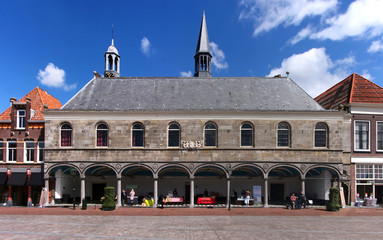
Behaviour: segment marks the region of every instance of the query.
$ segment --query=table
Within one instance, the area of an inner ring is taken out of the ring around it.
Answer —
[[[237,198],[237,204],[240,205],[245,205],[245,198],[239,197],[241,198]],[[249,201],[249,205],[253,205],[254,203],[254,199],[250,198]]]
[[[183,203],[184,201],[185,200],[181,197],[182,198],[174,197],[168,197],[166,198],[164,203],[168,204],[173,203]]]
[[[215,198],[216,197],[201,197],[197,199],[197,204],[214,204],[216,203]]]

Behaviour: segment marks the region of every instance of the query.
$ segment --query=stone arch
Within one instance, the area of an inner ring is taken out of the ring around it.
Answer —
[[[171,163],[167,164],[166,164],[162,166],[156,171],[156,175],[159,176],[161,172],[162,171],[167,168],[170,168],[175,166],[175,167],[183,169],[189,176],[188,175],[189,179],[192,175],[192,174],[188,168],[181,164]]]
[[[138,167],[145,168],[151,172],[153,177],[155,177],[155,172],[153,168],[145,164],[131,163],[132,164],[128,164],[121,168],[120,172],[118,172],[122,174],[126,169],[131,168]]]
[[[333,171],[337,174],[338,179],[342,178],[341,177],[341,174],[339,170],[338,168],[337,170],[337,168],[333,166],[327,165],[317,164],[319,165],[314,165],[307,168],[303,174],[305,178],[307,174],[310,170],[312,170],[316,168],[325,168],[329,169]]]
[[[305,176],[303,174],[301,170],[301,169],[294,165],[290,164],[276,164],[278,165],[271,166],[266,172],[266,177],[269,177],[271,172],[276,169],[278,168],[282,168],[286,167],[291,168],[297,171],[299,174],[301,178]]]
[[[107,167],[114,171],[115,175],[118,176],[118,172],[113,165],[101,163],[93,163],[95,164],[91,164],[84,168],[83,173],[84,174],[86,174],[87,171],[93,167]]]
[[[46,173],[49,176],[50,175],[52,170],[55,168],[59,167],[66,166],[73,168],[75,168],[78,172],[79,173],[81,174],[82,172],[75,164],[69,163],[59,163],[55,164],[47,168]]]
[[[205,168],[210,166],[216,168],[217,168],[223,172],[221,173],[224,173],[227,179],[229,176],[226,168],[222,167],[223,166],[216,164],[212,163],[208,164],[210,163],[206,164],[204,164],[197,167],[196,167],[192,173],[192,176],[196,176],[195,175],[200,169]]]

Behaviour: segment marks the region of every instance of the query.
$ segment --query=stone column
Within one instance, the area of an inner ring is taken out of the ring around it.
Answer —
[[[9,184],[8,189],[8,193],[7,206],[13,206],[12,195],[12,188]]]
[[[108,56],[110,55],[107,54],[105,58],[105,70],[109,70],[109,60]]]
[[[264,207],[267,208],[269,207],[268,202],[268,180],[266,177],[264,180],[264,196],[265,194],[264,199]]]
[[[194,178],[191,178],[190,181],[190,208],[193,208],[194,206]]]
[[[301,179],[301,190],[303,193],[304,195],[305,193],[305,179],[303,179],[305,178]]]
[[[230,195],[230,178],[227,178],[227,202],[226,207],[228,208],[229,207]]]
[[[120,207],[121,205],[121,190],[122,192],[121,187],[121,177],[117,177],[117,207]]]
[[[115,55],[112,55],[112,62],[113,60],[112,65],[112,70],[115,71]]]
[[[84,176],[82,177],[81,178],[81,183],[80,187],[81,191],[81,207],[82,205],[83,198],[84,200],[86,196],[85,195],[86,192],[85,187],[85,176]]]
[[[157,207],[158,201],[158,178],[154,178],[154,203],[153,207]]]
[[[46,192],[45,201],[44,205],[47,205],[49,202],[49,178],[45,178],[45,188]]]

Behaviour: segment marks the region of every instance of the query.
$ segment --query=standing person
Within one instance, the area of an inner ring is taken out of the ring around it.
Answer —
[[[47,192],[45,187],[43,187],[41,193],[39,205],[39,208],[44,208],[46,203]]]
[[[249,205],[251,195],[251,191],[250,193],[249,189],[247,189],[245,195],[246,193],[245,204],[248,205]]]
[[[126,192],[123,188],[121,196],[121,203],[123,207],[125,203],[125,201],[126,197],[127,198]]]
[[[296,208],[296,200],[297,198],[293,192],[292,195],[290,197],[291,205],[292,209]]]
[[[306,208],[306,197],[304,193],[302,192],[304,191],[301,191],[299,196],[300,204],[301,208]]]
[[[246,192],[244,188],[241,192],[241,197],[244,198],[245,198],[246,194]]]
[[[178,197],[178,194],[177,189],[176,187],[173,191],[173,197]]]
[[[133,204],[135,193],[134,189],[132,188],[130,192],[130,203]]]

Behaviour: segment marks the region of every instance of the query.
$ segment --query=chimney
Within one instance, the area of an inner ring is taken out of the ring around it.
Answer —
[[[12,106],[13,102],[16,102],[18,100],[14,97],[10,98],[10,106]]]

